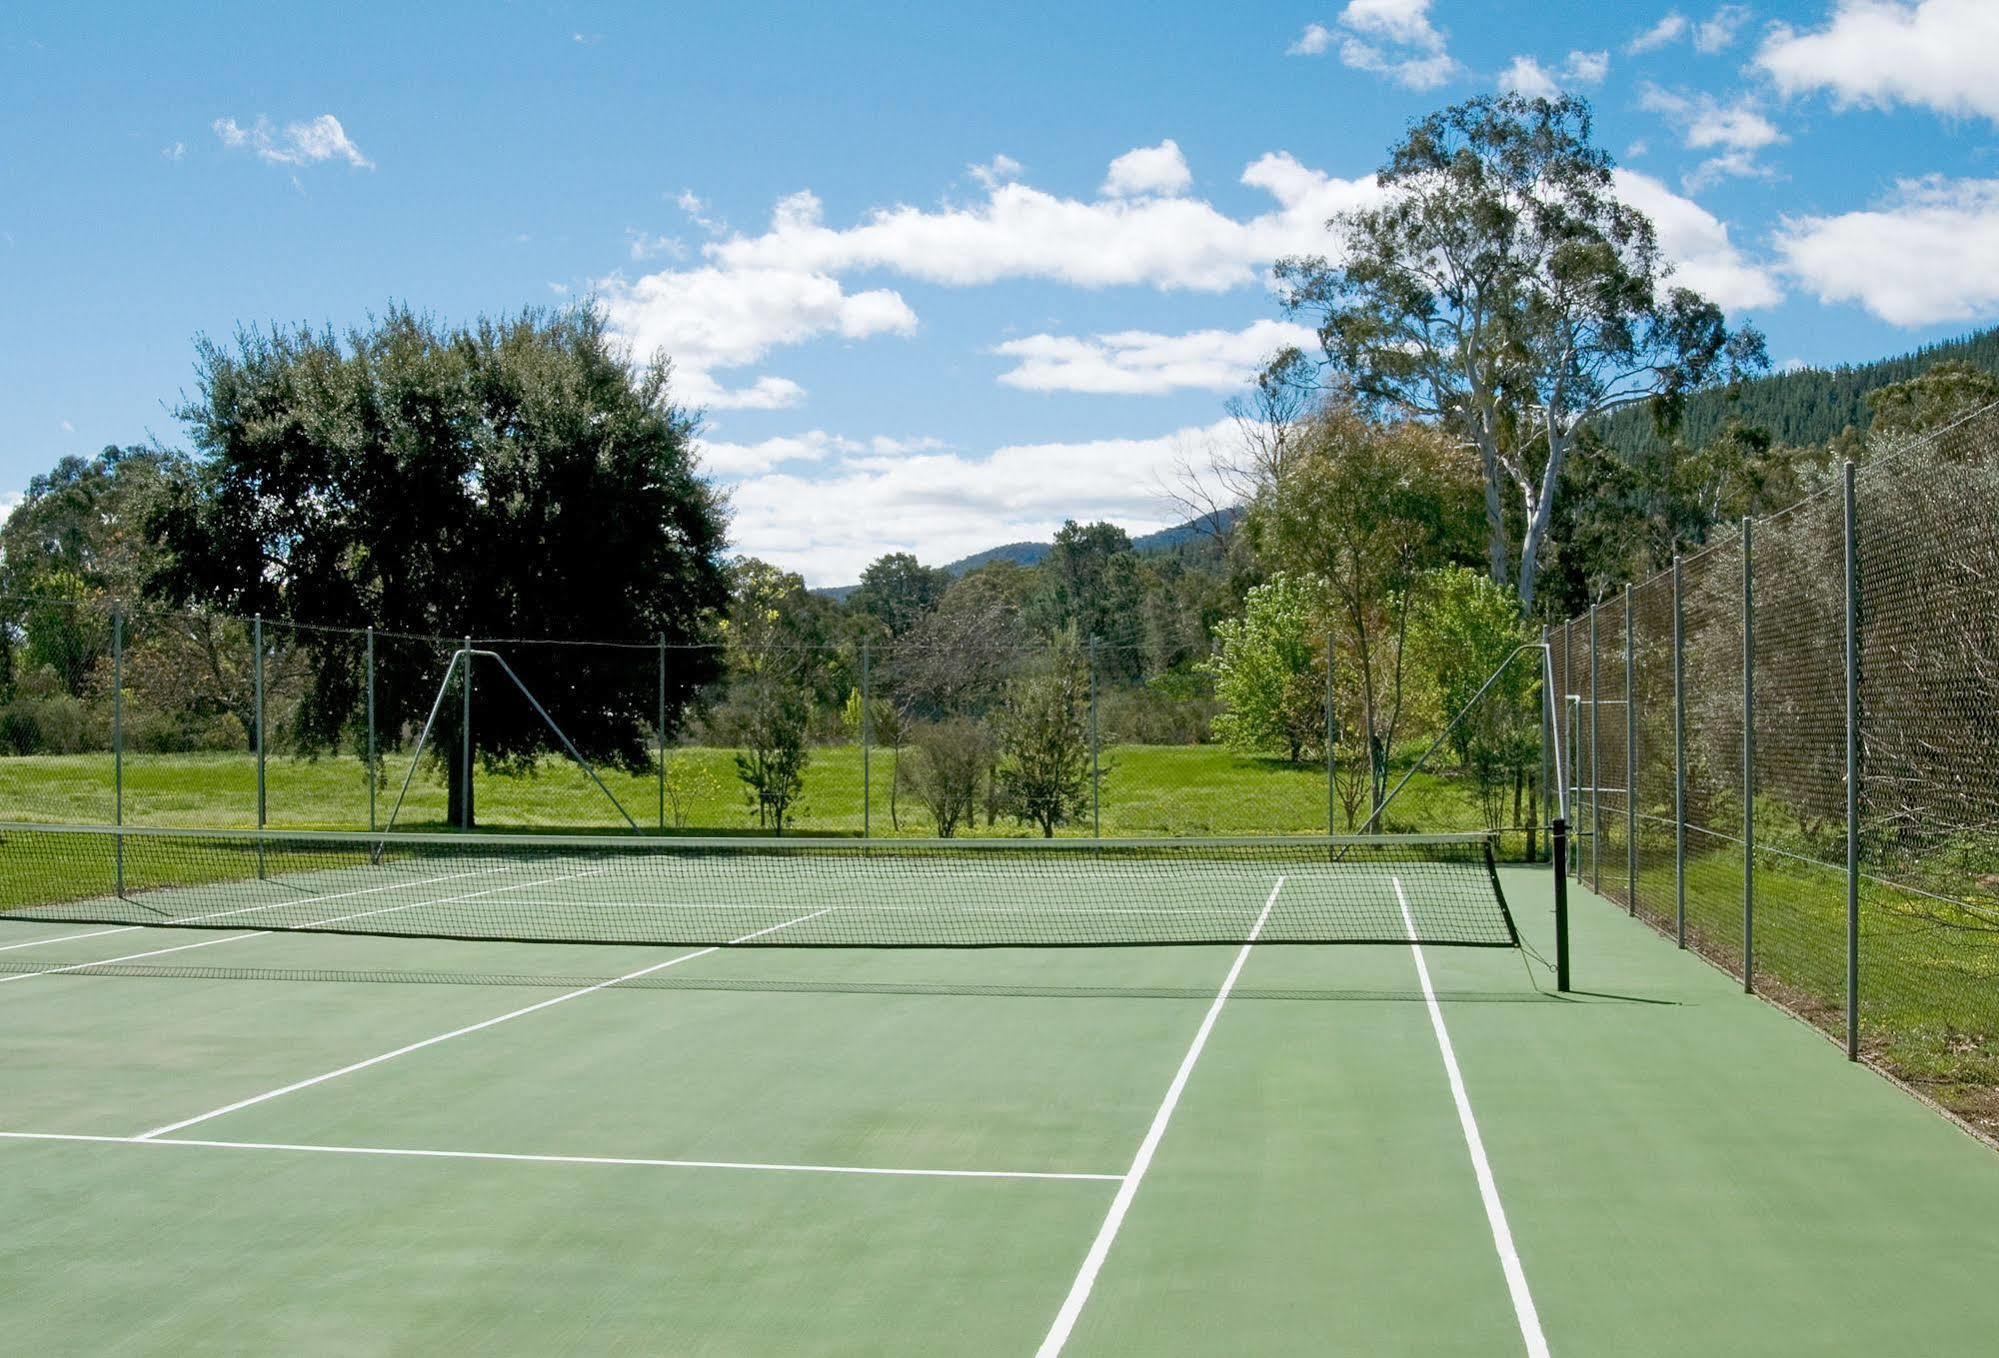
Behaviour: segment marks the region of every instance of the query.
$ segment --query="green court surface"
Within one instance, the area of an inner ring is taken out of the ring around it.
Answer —
[[[1540,964],[1510,948],[1380,946],[730,950],[235,932],[0,920],[0,1282],[8,1350],[21,1353],[1304,1354],[1896,1354],[1988,1352],[1999,1310],[1999,1155],[1610,905],[1575,892],[1575,994],[1558,997]],[[1532,951],[1549,954],[1552,898],[1546,870],[1501,869],[1514,916]],[[42,969],[122,958],[126,976]]]

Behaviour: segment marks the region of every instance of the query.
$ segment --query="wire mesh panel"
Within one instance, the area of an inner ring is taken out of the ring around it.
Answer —
[[[1845,699],[1844,656],[1845,625],[1843,508],[1835,491],[1817,495],[1757,524],[1753,544],[1755,604],[1754,664],[1756,848],[1754,889],[1757,985],[1777,992],[1788,1006],[1831,1032],[1843,1026],[1844,961]]]
[[[122,714],[124,817],[127,823],[175,826],[257,826],[257,735],[256,670],[251,621],[221,615],[156,609],[134,609],[127,613]]]
[[[112,817],[115,799],[112,752],[114,640],[110,602],[72,598],[54,592],[36,597],[0,596],[0,802],[27,818],[56,821]]]
[[[365,632],[297,626],[266,621],[261,630],[264,650],[265,794],[267,825],[362,830],[368,827],[367,703],[368,649]]]
[[[1742,541],[1732,534],[1683,563],[1683,619],[1687,761],[1685,794],[1687,811],[1686,901],[1688,944],[1735,975],[1742,973],[1742,856],[1741,843],[1743,718]]]
[[[1626,720],[1626,636],[1622,595],[1611,596],[1598,608],[1598,658],[1596,676],[1596,745],[1598,806],[1595,820],[1599,831],[1600,861],[1594,866],[1600,892],[1621,904],[1629,905],[1626,881],[1628,836],[1626,822],[1628,765]]]
[[[435,829],[452,825],[448,759],[458,747],[459,712],[451,702],[457,691],[445,688],[456,644],[435,638],[379,633],[375,639],[376,824],[406,829]]]
[[[1885,454],[1859,470],[1856,487],[1861,594],[1862,890],[1860,1016],[1867,1049],[1990,1127],[1995,1124],[1994,1090],[1999,1087],[1999,414],[1989,411],[1937,436]]]
[[[1668,575],[1654,577],[1632,590],[1634,671],[1632,699],[1637,739],[1634,747],[1637,874],[1636,911],[1660,928],[1672,929],[1675,915],[1674,856],[1674,789],[1675,771],[1672,577]]]

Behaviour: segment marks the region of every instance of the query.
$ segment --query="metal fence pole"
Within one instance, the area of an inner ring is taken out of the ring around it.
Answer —
[[[1541,705],[1540,740],[1540,768],[1537,788],[1542,816],[1552,816],[1550,809],[1554,802],[1551,774],[1551,748],[1556,730],[1552,691],[1553,664],[1549,628],[1544,625],[1541,629],[1540,638],[1543,657],[1541,675],[1543,694]],[[1537,828],[1537,817],[1530,814],[1528,861],[1539,862],[1539,847],[1533,843]]]
[[[1579,761],[1582,748],[1581,729],[1582,723],[1580,697],[1575,694],[1567,694],[1563,697],[1567,734],[1569,781],[1569,807],[1572,831],[1579,818],[1582,793],[1582,778]],[[1568,858],[1573,867],[1573,875],[1579,885],[1582,879],[1581,855],[1571,834]]]
[[[667,657],[665,636],[662,632],[658,637],[656,687],[656,705],[657,799],[658,805],[657,828],[663,831],[666,827],[666,671]]]
[[[1849,1060],[1859,1059],[1859,898],[1860,870],[1859,835],[1861,754],[1859,736],[1859,590],[1854,462],[1847,460],[1843,469],[1845,586],[1846,798],[1846,1049]]]
[[[124,617],[122,608],[114,608],[112,614],[113,703],[112,722],[113,779],[114,783],[114,825],[123,827],[123,687],[122,678],[124,639]],[[122,833],[114,836],[115,894],[121,899],[124,895],[124,849]]]
[[[256,824],[260,832],[266,828],[267,818],[265,663],[263,636],[263,621],[260,614],[253,618],[253,674],[256,763]],[[258,875],[261,880],[266,875],[265,846],[260,834],[257,847]]]
[[[1097,668],[1098,638],[1092,635],[1089,645],[1088,703],[1090,736],[1093,836],[1101,838],[1101,783],[1100,744],[1097,699]]]
[[[377,829],[377,808],[376,804],[379,756],[376,723],[376,663],[374,630],[372,626],[366,629],[365,673],[366,750],[368,823],[371,834]]]
[[[1742,518],[1742,670],[1743,674],[1742,801],[1743,876],[1742,901],[1742,933],[1743,983],[1745,992],[1753,992],[1755,826],[1754,809],[1755,794],[1754,667],[1753,521],[1747,515]]]
[[[461,766],[461,792],[459,814],[461,830],[470,828],[472,813],[472,733],[473,670],[472,637],[464,638],[463,671],[461,678],[462,709],[460,762]]]
[[[1589,852],[1591,889],[1600,892],[1602,825],[1600,798],[1602,780],[1598,757],[1599,673],[1600,675],[1597,619],[1598,605],[1592,602],[1589,614],[1590,687],[1589,704],[1589,760],[1590,770],[1588,794],[1591,815]]]
[[[871,690],[871,639],[863,638],[861,647],[860,676],[861,709],[860,720],[861,767],[863,794],[863,838],[871,838],[871,806],[872,697]]]
[[[1686,775],[1683,580],[1681,559],[1676,553],[1672,565],[1674,709],[1675,932],[1677,947],[1686,947],[1686,883],[1685,879]]]
[[[1327,834],[1338,834],[1336,768],[1336,746],[1338,730],[1335,681],[1335,637],[1329,629],[1326,641],[1325,659],[1326,669],[1325,700],[1326,742],[1325,770],[1327,790]]]
[[[1626,717],[1625,775],[1627,900],[1629,912],[1635,916],[1638,898],[1637,863],[1637,818],[1636,805],[1638,768],[1635,687],[1635,645],[1633,633],[1633,610],[1632,587],[1628,582],[1624,589],[1625,672],[1624,677]]]

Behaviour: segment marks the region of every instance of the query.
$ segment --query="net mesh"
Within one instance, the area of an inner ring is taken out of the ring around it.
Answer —
[[[993,840],[907,841],[633,838],[184,832],[16,825],[0,830],[0,896],[10,920],[379,934],[462,939],[729,946],[959,947],[1230,943],[1403,943],[1512,947],[1517,941],[1485,836],[1141,841]]]

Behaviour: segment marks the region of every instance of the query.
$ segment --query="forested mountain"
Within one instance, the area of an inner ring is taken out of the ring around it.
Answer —
[[[1719,389],[1701,393],[1687,400],[1680,436],[1689,447],[1702,448],[1730,417],[1768,430],[1781,445],[1825,445],[1849,429],[1865,434],[1871,419],[1865,398],[1870,391],[1915,377],[1939,362],[1958,360],[1999,375],[1999,327],[1924,347],[1903,355],[1829,369],[1801,368],[1749,381],[1733,394]],[[1649,406],[1639,405],[1620,410],[1598,425],[1606,446],[1632,459],[1657,443]]]

